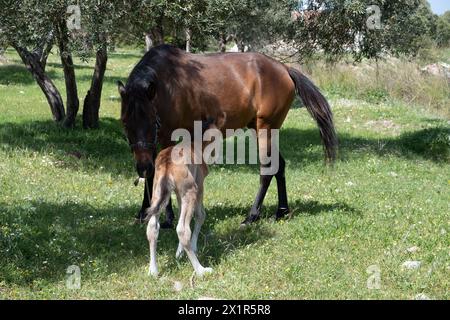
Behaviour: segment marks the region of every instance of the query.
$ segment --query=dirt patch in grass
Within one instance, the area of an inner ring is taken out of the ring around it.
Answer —
[[[397,124],[390,120],[372,120],[365,123],[365,127],[377,132],[398,132],[401,128],[401,126]]]

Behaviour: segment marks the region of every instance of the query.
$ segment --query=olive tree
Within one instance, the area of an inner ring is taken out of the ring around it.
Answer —
[[[50,107],[54,120],[61,123],[65,118],[65,114],[64,103],[58,90],[53,82],[45,71],[46,63],[48,55],[54,42],[54,35],[52,23],[48,18],[46,5],[41,6],[41,1],[35,0],[23,0],[19,1],[11,0],[5,0],[0,11],[0,24],[1,36],[5,44],[11,46],[16,50],[23,62],[34,78],[46,97]]]
[[[322,52],[330,58],[336,59],[345,54],[350,53],[358,60],[365,58],[378,58],[384,54],[400,54],[413,55],[422,47],[428,44],[424,39],[432,33],[433,23],[433,16],[426,0],[356,0],[352,1],[336,0],[315,0],[313,1],[301,1],[300,11],[297,19],[291,23],[286,24],[285,36],[294,41],[302,57],[308,57],[317,52]]]
[[[73,1],[65,0],[56,0],[47,2],[36,0],[6,0],[0,12],[0,27],[1,33],[7,44],[14,47],[46,96],[55,120],[62,123],[66,127],[74,127],[79,107],[78,89],[73,56],[75,54],[87,59],[93,54],[96,60],[90,88],[85,98],[83,110],[83,127],[88,128],[98,127],[98,116],[103,82],[107,60],[107,49],[116,29],[115,25],[120,23],[121,18],[127,8],[122,2],[112,2],[104,0],[92,1],[83,1],[78,5],[73,5]],[[47,57],[54,44],[57,46],[64,74],[66,93],[66,110],[58,89],[45,71]]]

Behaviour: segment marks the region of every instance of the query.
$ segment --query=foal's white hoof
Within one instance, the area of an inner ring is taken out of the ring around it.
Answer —
[[[155,270],[149,269],[148,275],[152,277],[157,278],[159,274],[158,271],[159,270]]]
[[[180,259],[183,255],[184,254],[184,250],[181,246],[181,249],[180,246],[177,250],[176,255],[176,259]]]
[[[207,274],[211,274],[213,271],[213,269],[211,268],[202,268],[200,269],[196,272],[197,276],[202,277]]]

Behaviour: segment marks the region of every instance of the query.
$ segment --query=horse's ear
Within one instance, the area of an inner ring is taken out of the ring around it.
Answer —
[[[122,97],[124,97],[126,93],[126,90],[124,84],[119,80],[118,82],[117,80],[118,90],[119,92]]]

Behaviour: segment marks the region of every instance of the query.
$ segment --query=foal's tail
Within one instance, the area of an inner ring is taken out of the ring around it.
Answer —
[[[327,161],[332,162],[336,159],[338,141],[333,122],[333,117],[332,112],[328,103],[324,96],[320,92],[316,86],[304,75],[299,71],[293,68],[288,68],[289,74],[295,84],[296,89],[303,103],[311,115],[316,121],[319,127],[321,138],[323,143]]]
[[[156,187],[154,188],[150,207],[146,211],[146,216],[144,220],[145,223],[148,223],[152,215],[155,215],[161,212],[161,210],[167,206],[169,202],[171,194],[171,188],[168,181],[167,177],[163,176],[155,175],[154,179]]]

